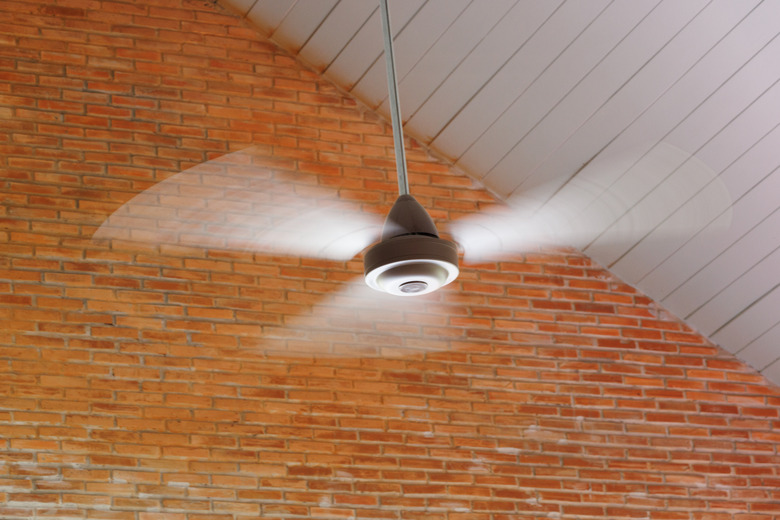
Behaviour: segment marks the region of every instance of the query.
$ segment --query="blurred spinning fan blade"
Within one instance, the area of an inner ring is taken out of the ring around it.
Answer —
[[[333,291],[320,294],[288,292],[288,301],[309,301],[314,295],[317,301],[304,312],[294,315],[285,315],[283,324],[265,325],[261,336],[255,339],[255,348],[270,356],[296,357],[301,356],[323,359],[334,357],[386,358],[401,358],[412,359],[428,353],[453,349],[450,338],[437,338],[434,331],[441,320],[441,316],[453,315],[453,307],[459,310],[459,303],[447,303],[447,295],[458,289],[448,286],[437,292],[413,298],[402,298],[368,288],[360,275],[345,282],[335,283]]]
[[[606,157],[599,155],[568,180],[559,179],[543,183],[510,198],[507,205],[488,208],[478,215],[459,220],[452,224],[450,231],[463,249],[466,260],[477,261],[498,255],[524,251],[540,245],[572,246],[581,249],[593,248],[619,255],[643,240],[681,240],[696,233],[712,222],[721,230],[730,224],[731,197],[725,185],[710,168],[696,157],[670,144],[662,142],[652,146]]]
[[[377,215],[362,211],[352,202],[340,199],[338,191],[318,185],[318,176],[282,170],[274,167],[274,161],[254,147],[217,158],[174,175],[139,194],[116,210],[100,227],[93,238],[138,241],[154,244],[171,244],[340,260],[349,260],[377,239],[381,233],[382,219]]]

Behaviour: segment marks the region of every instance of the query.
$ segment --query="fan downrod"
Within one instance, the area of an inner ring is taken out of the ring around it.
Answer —
[[[459,275],[457,246],[452,242],[440,238],[434,222],[422,206],[409,194],[400,107],[387,0],[380,0],[389,96],[399,190],[399,196],[387,217],[383,229],[381,241],[366,252],[364,259],[364,274],[367,285],[376,290],[399,296],[417,296],[430,293],[453,281]]]

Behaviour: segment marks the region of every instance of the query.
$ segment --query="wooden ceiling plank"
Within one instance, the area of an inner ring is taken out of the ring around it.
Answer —
[[[625,151],[640,155],[666,139],[680,125],[681,117],[693,113],[698,105],[706,101],[744,65],[745,57],[758,52],[778,33],[766,24],[764,16],[772,14],[760,9],[764,3],[699,61],[609,144],[588,166],[596,169],[613,157]],[[614,174],[618,175],[617,183],[628,182],[627,189],[617,189],[620,194],[630,195],[632,176],[621,182],[620,178],[627,177],[615,169]],[[617,257],[605,257],[593,256],[600,262],[610,264]],[[780,10],[780,4],[773,4],[769,9]],[[739,76],[746,82],[743,70]],[[634,201],[627,200],[630,206]]]
[[[766,278],[761,281],[761,285],[765,291],[760,300],[751,305],[744,307],[742,312],[711,336],[712,340],[732,352],[736,352],[768,331],[778,323],[778,314],[777,310],[780,306],[780,285],[770,289],[766,286]],[[773,265],[775,274],[780,264],[780,254],[774,260]]]
[[[740,350],[736,352],[737,357],[756,369],[763,371],[772,366],[780,357],[780,324],[777,324],[760,336],[752,341]],[[775,373],[775,381],[780,380],[780,372],[776,372],[777,368],[770,369]]]
[[[273,41],[293,54],[297,54],[335,6],[338,0],[298,0],[292,7],[281,22],[271,37]]]
[[[303,61],[319,72],[324,71],[347,45],[352,37],[360,30],[378,8],[378,3],[364,0],[340,0],[322,23],[301,49],[299,55]]]
[[[767,379],[771,382],[776,385],[780,382],[780,360],[776,360],[761,370],[761,374]]]
[[[529,184],[547,190],[547,196],[551,195],[561,184],[577,172],[586,164],[590,167],[606,167],[614,171],[613,182],[622,172],[618,171],[616,158],[625,156],[630,150],[626,147],[609,146],[605,148],[604,143],[612,140],[635,121],[673,85],[675,81],[688,71],[756,5],[745,2],[736,3],[729,0],[717,0],[711,3],[601,107],[543,163],[529,177]],[[523,190],[519,183],[511,189],[512,193]],[[561,179],[556,184],[549,179]]]
[[[371,66],[383,57],[383,49],[382,28],[379,12],[375,11],[370,17],[352,37],[349,42],[335,58],[325,70],[324,74],[347,91],[351,91],[355,85]],[[393,0],[390,6],[392,30],[395,37],[424,4],[427,0]]]
[[[230,0],[225,2],[225,5],[229,6],[230,8],[243,17],[246,17],[249,12],[258,0]]]
[[[692,122],[687,135],[694,133],[698,135],[705,135],[703,124],[716,124],[733,111],[734,107],[755,95],[756,90],[767,88],[766,83],[774,84],[780,80],[780,60],[770,58],[780,55],[780,37],[775,37],[769,45],[761,51],[757,58],[750,61],[710,98],[700,108],[702,113],[691,117],[680,125],[680,130],[684,130],[687,120]],[[673,292],[667,300],[673,303],[678,311],[683,310],[686,316],[692,309],[684,307],[680,301],[692,299],[695,306],[695,295],[700,293],[705,295],[707,291],[713,290],[713,286],[701,287],[695,285],[689,280]],[[774,96],[763,96],[759,108],[763,106],[776,112],[778,104],[777,97],[777,86],[770,91]],[[718,111],[717,117],[706,114]],[[773,121],[768,119],[767,123],[771,125]],[[706,296],[701,302],[707,301]],[[689,145],[694,141],[687,141]],[[720,281],[725,281],[721,276]],[[760,113],[755,117],[761,117]]]
[[[394,38],[395,62],[397,78],[403,78],[448,28],[461,12],[468,7],[470,0],[428,0],[425,4]],[[370,107],[375,110],[387,96],[387,89],[386,66],[383,58],[373,63],[352,90],[351,93],[360,99]],[[403,93],[399,97],[403,100]]]
[[[637,16],[633,19],[615,10],[614,15],[621,23],[605,20],[611,27],[618,28],[625,24],[615,38],[621,38],[584,77],[557,77],[546,74],[520,99],[511,107],[481,139],[497,143],[501,135],[512,135],[519,138],[503,156],[493,160],[494,165],[483,180],[499,193],[511,193],[544,162],[563,145],[565,141],[606,103],[672,38],[707,4],[705,0],[697,2],[675,2],[665,1],[649,12],[652,5],[644,4],[642,9],[637,9],[637,3],[619,5],[628,7]],[[559,97],[551,108],[535,102],[542,97],[541,92],[557,92]],[[604,41],[607,32],[598,28],[593,37]],[[576,66],[565,65],[564,74],[576,70]],[[597,47],[583,40],[585,50]],[[585,59],[575,55],[575,63],[586,63]],[[578,82],[566,91],[562,91],[574,80]],[[484,159],[477,159],[480,164],[491,164]],[[648,14],[643,19],[640,14]]]
[[[592,1],[588,2],[567,2],[562,5],[489,81],[471,98],[433,141],[432,145],[449,157],[459,158],[471,145],[534,81],[599,15],[609,4],[604,1]],[[471,175],[479,175],[479,171],[474,171]]]
[[[780,248],[778,248],[748,270],[690,317],[691,322],[708,330],[708,334],[714,334],[713,339],[726,339],[729,348],[740,350],[777,322],[780,315],[777,311],[778,307],[761,309],[769,303],[765,298],[769,290],[773,289],[772,281],[777,279],[776,273],[780,272]],[[754,329],[736,334],[744,326],[740,322],[746,313],[771,316],[769,321],[762,317],[761,325],[753,323]]]
[[[512,57],[557,9],[562,0],[531,0],[517,3],[486,36],[473,49],[444,80],[419,108],[408,114],[407,129],[425,142],[430,143],[448,123],[451,117],[473,97]]]
[[[700,309],[719,294],[737,279],[752,268],[764,258],[775,250],[775,243],[766,238],[775,236],[780,228],[780,210],[775,210],[768,215],[761,218],[766,212],[765,208],[754,207],[740,208],[740,211],[756,213],[745,218],[747,222],[758,220],[759,222],[677,289],[661,302],[686,319],[693,316]],[[771,178],[773,181],[762,187],[773,187],[777,185],[776,179],[780,174],[776,172]],[[711,332],[718,327],[714,325],[708,330]]]
[[[245,16],[254,26],[258,28],[267,35],[272,35],[276,30],[289,11],[295,4],[297,0],[257,0]]]
[[[665,220],[640,239],[611,269],[629,283],[638,284],[644,273],[655,268],[670,252],[680,248],[690,241],[692,235],[700,232],[712,237],[719,231],[729,226],[731,219],[730,209],[726,206],[730,198],[724,186],[717,180],[709,182],[706,178],[701,182],[701,190],[692,195],[683,205],[676,209],[669,209],[670,215],[660,216]],[[684,182],[679,194],[686,197],[699,187],[700,182],[692,183],[691,178],[696,181],[702,172],[690,176],[682,166],[675,179],[665,182],[665,186],[653,193],[650,206],[655,205],[660,211],[666,207],[659,198],[676,188],[674,180]],[[648,284],[652,296],[660,300],[659,288]],[[640,225],[641,233],[645,233],[648,226],[654,225],[655,221]],[[624,249],[626,244],[619,244]]]
[[[776,127],[760,140],[747,152],[721,174],[719,180],[726,186],[734,201],[729,215],[727,228],[723,232],[717,223],[712,223],[693,237],[640,280],[641,284],[653,287],[660,301],[664,301],[678,288],[693,277],[768,215],[775,206],[769,199],[776,199],[775,193],[780,193],[780,175],[776,172],[780,159],[780,147],[776,146],[780,138],[780,127]],[[754,211],[759,208],[766,208],[761,211]],[[666,304],[674,304],[672,300]]]
[[[665,183],[678,183],[674,189],[665,189],[662,185],[639,203],[637,215],[651,218],[655,221],[647,223],[656,229],[611,266],[631,283],[636,283],[705,227],[734,203],[724,181],[720,178],[726,170],[732,184],[735,180],[732,173],[737,170],[728,167],[751,150],[753,146],[775,128],[777,124],[773,119],[766,117],[767,112],[780,107],[780,85],[776,85],[753,103],[706,144],[681,168],[671,174]],[[713,189],[703,190],[704,186],[694,185],[696,181],[706,182]],[[681,207],[671,207],[671,202],[682,202]],[[746,175],[740,175],[739,181],[743,181]]]
[[[399,82],[400,96],[402,104],[402,113],[408,120],[446,78],[495,27],[511,8],[517,4],[517,0],[493,0],[489,3],[481,2],[472,2],[431,46]],[[386,95],[379,109],[380,113],[389,113],[388,100]]]

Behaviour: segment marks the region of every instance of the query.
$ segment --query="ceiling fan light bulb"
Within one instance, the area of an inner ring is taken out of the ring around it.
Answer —
[[[421,281],[410,281],[402,283],[399,287],[400,291],[406,294],[413,294],[421,292],[427,289],[428,286],[427,282]]]
[[[430,293],[453,281],[459,275],[457,249],[455,244],[449,241],[425,235],[406,235],[385,240],[377,244],[367,251],[364,259],[366,284],[376,290],[399,296],[416,296]]]

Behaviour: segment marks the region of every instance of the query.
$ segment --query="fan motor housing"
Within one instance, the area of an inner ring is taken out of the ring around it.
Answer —
[[[414,296],[430,293],[453,281],[459,275],[457,246],[452,242],[425,234],[410,234],[398,236],[381,241],[366,252],[364,259],[364,271],[366,283],[374,289],[398,296]]]

